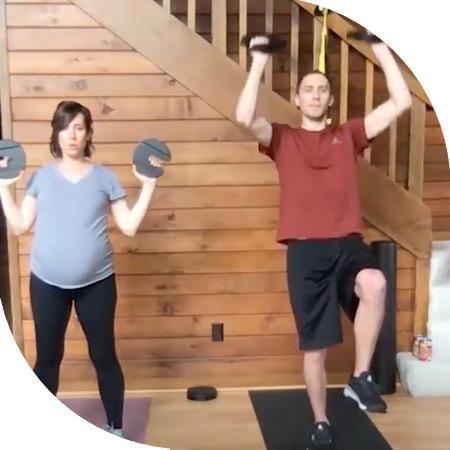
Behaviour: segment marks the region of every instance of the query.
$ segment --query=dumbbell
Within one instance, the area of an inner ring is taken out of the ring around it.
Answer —
[[[10,179],[18,177],[25,168],[26,164],[26,155],[21,145],[13,140],[5,139],[0,141],[0,179]]]
[[[167,162],[171,160],[171,155],[167,146],[161,141],[154,139],[146,139],[138,144],[134,150],[133,159],[133,163],[136,167],[137,172],[145,176],[152,178],[160,177],[164,172],[163,167],[155,167],[150,164],[149,157],[153,156],[164,162]]]
[[[326,8],[320,6],[316,6],[314,13],[314,16],[324,16],[324,12],[326,9],[328,14],[332,13],[332,11]]]
[[[260,34],[248,34],[242,37],[241,42],[241,46],[244,46],[252,51],[258,51],[264,53],[274,53],[283,49],[286,47],[286,41],[285,41],[271,33],[262,33]],[[266,37],[268,40],[267,44],[261,44],[255,45],[249,48],[251,40],[256,37]]]
[[[367,31],[360,31],[354,30],[356,31],[352,31],[347,34],[347,38],[355,40],[362,41],[366,42],[370,44],[377,43],[382,43],[383,41],[377,36]]]

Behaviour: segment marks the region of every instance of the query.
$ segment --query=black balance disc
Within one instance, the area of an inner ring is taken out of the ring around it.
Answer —
[[[146,139],[138,144],[135,149],[133,157],[133,163],[136,167],[137,172],[145,176],[152,178],[160,177],[164,172],[163,167],[156,167],[151,165],[149,159],[150,156],[154,156],[164,162],[170,161],[171,155],[167,146],[161,141],[154,139]]]
[[[187,389],[187,397],[189,400],[200,401],[206,401],[215,399],[217,396],[217,391],[214,387],[208,386],[194,386]]]
[[[26,165],[26,156],[24,151],[21,145],[13,140],[6,139],[4,140],[0,140],[0,179],[10,179],[15,178],[19,176],[20,172],[24,170]]]

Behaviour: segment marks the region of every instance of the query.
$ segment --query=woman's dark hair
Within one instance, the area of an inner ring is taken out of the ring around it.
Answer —
[[[87,136],[86,145],[84,151],[84,156],[89,158],[92,154],[95,146],[92,144],[93,122],[91,114],[89,109],[77,102],[73,101],[63,101],[58,104],[53,116],[51,124],[52,128],[52,132],[50,140],[50,153],[56,158],[62,158],[62,152],[58,140],[59,132],[67,128],[71,121],[80,113],[83,115],[85,123]]]

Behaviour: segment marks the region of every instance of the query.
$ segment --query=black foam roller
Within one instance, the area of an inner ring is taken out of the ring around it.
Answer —
[[[386,290],[385,313],[377,344],[372,361],[371,370],[375,380],[380,390],[381,394],[393,394],[396,390],[396,284],[397,262],[396,254],[397,248],[396,243],[391,241],[373,241],[372,246],[377,257],[380,268],[386,279]]]

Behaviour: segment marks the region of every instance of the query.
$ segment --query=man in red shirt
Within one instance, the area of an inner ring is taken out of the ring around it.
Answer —
[[[362,222],[356,175],[357,158],[372,139],[385,129],[411,105],[411,95],[400,70],[388,47],[382,42],[370,44],[385,75],[390,98],[364,117],[352,119],[339,126],[327,127],[327,112],[333,101],[329,79],[317,70],[306,74],[299,83],[296,102],[301,114],[300,128],[293,128],[285,124],[270,123],[263,117],[254,118],[259,85],[269,54],[250,49],[268,42],[268,37],[259,36],[252,39],[249,46],[252,56],[252,65],[237,106],[236,115],[237,121],[250,129],[260,144],[260,150],[274,161],[278,170],[280,186],[278,240],[287,245],[287,272],[289,295],[299,335],[300,347],[304,352],[304,378],[315,421],[308,449],[331,449],[333,444],[326,408],[326,382],[325,360],[327,348],[342,342],[339,306],[353,319],[356,345],[356,361],[355,368],[344,391],[344,395],[356,401],[361,409],[376,412],[386,412],[386,405],[380,395],[369,371],[371,361],[384,314],[385,279],[370,248],[362,239]]]

